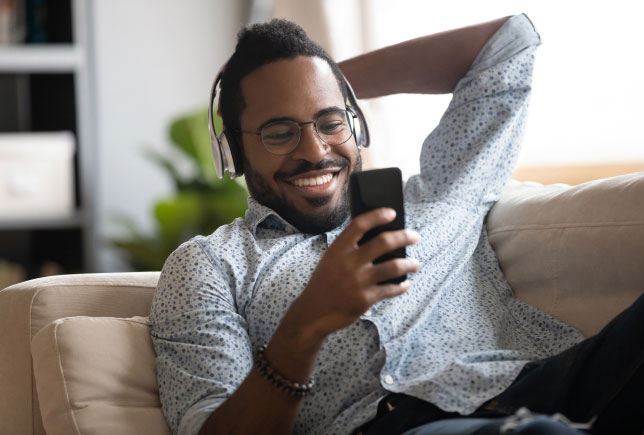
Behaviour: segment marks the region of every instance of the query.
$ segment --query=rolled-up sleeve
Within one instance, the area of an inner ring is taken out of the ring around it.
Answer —
[[[457,84],[448,108],[438,125],[425,140],[420,158],[421,176],[415,179],[409,189],[411,194],[420,200],[446,200],[463,202],[469,205],[490,207],[498,198],[515,165],[522,139],[530,93],[535,51],[541,39],[526,15],[518,15],[511,18],[491,37],[478,54],[466,75]]]
[[[252,353],[246,322],[237,312],[227,271],[213,260],[201,247],[199,241],[194,239],[179,247],[165,262],[150,313],[152,339],[157,356],[157,374],[163,412],[173,433],[184,434],[196,434],[210,414],[233,393],[242,382],[252,367]]]

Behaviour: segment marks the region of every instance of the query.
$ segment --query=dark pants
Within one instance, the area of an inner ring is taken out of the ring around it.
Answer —
[[[456,413],[446,412],[427,402],[402,394],[390,394],[381,401],[376,418],[357,430],[365,435],[396,434],[434,421],[457,418],[497,418],[514,414],[520,407],[526,407],[535,413],[548,414],[561,413],[573,422],[586,422],[597,416],[591,432],[595,434],[642,434],[644,430],[644,293],[633,304],[604,327],[600,333],[555,356],[527,364],[514,382],[502,393],[485,404],[470,416],[464,417]]]
[[[527,421],[510,429],[504,430],[506,419],[502,418],[465,418],[440,420],[420,426],[404,433],[404,435],[496,435],[500,433],[506,433],[514,435],[584,435],[584,433],[570,427],[564,423],[545,416],[536,416]]]

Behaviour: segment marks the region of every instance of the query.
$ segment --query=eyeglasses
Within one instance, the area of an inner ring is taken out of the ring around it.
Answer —
[[[266,149],[272,154],[281,155],[287,154],[294,150],[299,144],[303,126],[307,124],[313,124],[316,134],[320,140],[329,145],[333,146],[343,144],[349,140],[353,134],[354,129],[353,127],[357,115],[350,107],[345,110],[333,110],[322,114],[313,121],[299,123],[291,120],[276,121],[264,125],[259,132],[239,130],[240,133],[253,134],[261,137],[262,142]]]

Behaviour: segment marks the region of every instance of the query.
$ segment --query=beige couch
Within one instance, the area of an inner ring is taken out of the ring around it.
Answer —
[[[49,434],[168,434],[160,409],[152,346],[148,334],[147,317],[158,276],[157,272],[137,273],[73,275],[38,279],[12,286],[0,292],[0,434],[43,434],[45,426]],[[586,336],[596,332],[610,319],[633,301],[644,290],[644,172],[568,187],[559,185],[541,186],[528,183],[512,183],[490,213],[487,223],[489,236],[504,271],[517,296],[581,330]]]

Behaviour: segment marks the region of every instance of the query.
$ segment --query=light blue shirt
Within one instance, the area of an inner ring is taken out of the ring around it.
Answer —
[[[457,85],[452,100],[438,127],[425,139],[420,159],[422,173],[409,179],[404,189],[406,226],[420,232],[421,242],[408,248],[408,255],[421,261],[420,272],[410,275],[411,288],[406,294],[377,303],[355,323],[328,336],[317,357],[313,375],[317,385],[304,400],[293,430],[299,434],[346,434],[375,416],[378,400],[390,392],[402,392],[429,401],[443,409],[468,414],[509,386],[526,362],[558,353],[583,339],[580,333],[517,299],[506,282],[484,228],[486,214],[498,198],[513,169],[524,129],[535,51],[541,40],[525,14],[509,19],[484,46],[464,78]],[[254,349],[269,341],[285,312],[306,286],[322,255],[347,224],[321,235],[302,234],[269,209],[250,199],[245,219],[238,219],[207,237],[197,237],[177,248],[164,265],[151,312],[152,337],[156,352],[161,401],[167,421],[174,433],[196,434],[208,416],[238,388],[252,367]]]

